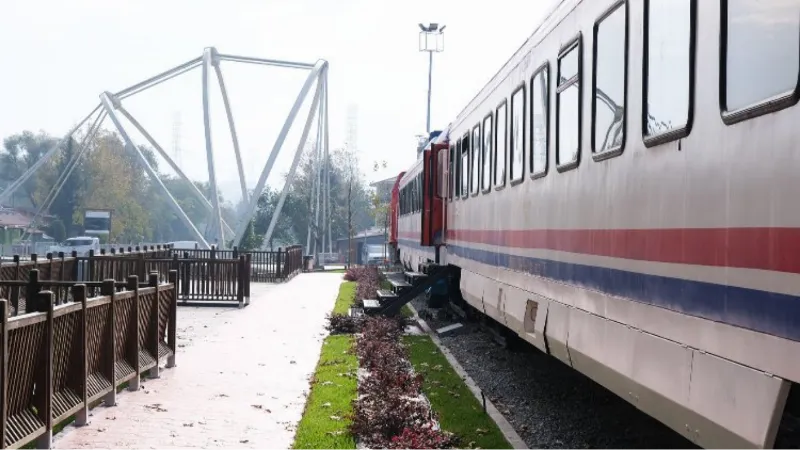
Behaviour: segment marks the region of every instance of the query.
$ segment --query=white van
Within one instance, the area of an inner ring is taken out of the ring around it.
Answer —
[[[98,237],[83,236],[70,238],[59,244],[50,247],[50,252],[56,254],[59,252],[63,252],[67,257],[74,251],[76,251],[78,256],[88,256],[91,249],[94,250],[95,254],[99,254],[100,250],[100,242]]]

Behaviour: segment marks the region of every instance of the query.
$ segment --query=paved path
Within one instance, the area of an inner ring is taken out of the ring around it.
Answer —
[[[202,308],[178,308],[178,341],[177,368],[162,370],[160,379],[143,381],[140,391],[119,393],[115,407],[99,406],[93,410],[90,424],[82,428],[69,427],[54,437],[54,448],[142,448],[189,447],[288,448],[292,443],[295,429],[303,410],[311,376],[319,357],[326,315],[332,309],[342,274],[300,274],[286,284],[270,285],[253,283],[251,291],[251,305],[242,309]]]

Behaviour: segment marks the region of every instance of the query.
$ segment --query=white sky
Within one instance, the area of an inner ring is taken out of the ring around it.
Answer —
[[[384,178],[403,170],[415,160],[415,135],[425,131],[428,54],[418,52],[418,22],[446,24],[444,53],[434,54],[432,109],[432,129],[443,129],[526,39],[552,5],[554,0],[496,0],[489,2],[410,0],[399,2],[356,0],[184,0],[148,0],[116,2],[93,0],[4,0],[0,24],[0,46],[5,64],[0,74],[0,137],[30,129],[61,135],[90,112],[104,89],[113,93],[202,54],[204,46],[215,46],[221,53],[308,62],[323,58],[330,62],[330,147],[344,145],[348,105],[358,106],[358,147],[362,170],[369,180]],[[252,189],[276,137],[305,77],[302,71],[227,63],[222,65],[245,163],[247,184]],[[173,146],[173,121],[177,113],[181,118],[181,166],[193,179],[208,179],[202,122],[200,70],[196,70],[122,102],[169,154]],[[226,197],[235,201],[239,182],[216,78],[211,74],[211,117],[217,176]],[[302,112],[268,182],[276,185],[289,167],[306,112]],[[389,168],[372,174],[372,162],[386,159]],[[137,132],[130,133],[136,143],[146,143]]]

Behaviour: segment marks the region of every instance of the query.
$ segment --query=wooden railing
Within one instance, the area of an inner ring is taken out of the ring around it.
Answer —
[[[36,440],[37,448],[49,448],[54,425],[75,414],[77,424],[86,424],[89,406],[101,399],[108,405],[115,405],[117,387],[127,382],[130,390],[138,389],[141,375],[148,370],[151,376],[158,376],[160,358],[167,358],[167,368],[175,365],[177,300],[177,272],[172,271],[167,284],[158,284],[158,274],[151,274],[146,287],[142,287],[136,274],[128,277],[126,290],[117,293],[118,282],[107,280],[101,284],[102,296],[88,299],[86,285],[78,284],[71,287],[71,297],[74,302],[57,305],[53,291],[36,292],[29,300],[28,314],[8,318],[9,301],[0,299],[1,332],[0,347],[0,390],[3,396],[0,402],[0,438],[6,448],[18,448]],[[42,283],[65,283],[61,281],[47,281]]]
[[[242,255],[249,255],[249,261],[247,265],[250,269],[250,282],[280,282],[290,279],[302,270],[302,246],[296,245],[284,248],[280,248],[276,251],[253,251],[241,252],[236,249],[230,250],[204,249],[182,250],[176,249],[172,250],[172,254],[178,254],[181,258],[208,259],[237,259]]]

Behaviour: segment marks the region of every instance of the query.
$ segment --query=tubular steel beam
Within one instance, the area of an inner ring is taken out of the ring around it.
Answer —
[[[306,80],[274,144],[270,154],[251,197],[246,214],[242,216],[242,220],[238,223],[234,241],[234,245],[239,245],[244,234],[246,228],[255,213],[258,201],[263,191],[268,176],[273,166],[278,154],[306,96],[321,72],[327,65],[327,61],[321,60],[316,64]]]
[[[67,133],[54,147],[49,150],[16,180],[1,193],[0,194],[0,205],[6,203],[16,190],[48,160],[56,153],[61,146],[97,112],[102,107],[99,105]]]
[[[209,181],[211,188],[212,201],[214,209],[210,223],[214,224],[211,230],[215,230],[215,236],[218,237],[218,248],[225,248],[224,235],[216,176],[215,166],[213,154],[213,145],[211,135],[209,103],[209,88],[208,83],[209,71],[216,51],[213,47],[205,48],[203,55],[202,74],[202,99],[204,118],[204,125],[207,160],[209,175]]]
[[[329,132],[329,120],[328,97],[328,91],[329,87],[328,82],[328,70],[327,65],[324,74],[324,96],[323,100],[324,114],[324,138],[323,145],[325,156],[325,174],[326,178],[325,182],[326,188],[326,192],[324,206],[324,211],[327,213],[325,221],[328,237],[328,253],[332,253],[332,239],[330,209],[330,187]]]
[[[172,208],[196,238],[206,248],[210,248],[203,236],[197,229],[163,183],[158,174],[152,167],[142,153],[140,149],[135,146],[114,112],[115,105],[118,105],[118,100],[113,97],[108,91],[100,95],[101,101],[108,115],[124,140],[126,149],[130,152],[138,155],[142,165],[152,180],[158,184],[166,195]]]
[[[312,69],[316,66],[313,64],[287,61],[248,57],[226,54],[219,54],[219,58],[223,60],[246,63],[269,65],[281,67],[303,69]]]
[[[200,190],[195,183],[192,182],[158,143],[144,128],[121,104],[117,104],[117,109],[143,136],[158,152],[167,162],[171,167],[181,178],[185,182],[191,185],[195,194],[208,211],[213,211],[213,206],[211,203]],[[234,233],[231,228],[223,219],[223,227],[224,225],[230,234]]]
[[[155,86],[161,83],[184,73],[198,66],[202,63],[202,57],[198,57],[154,76],[141,82],[120,91],[115,94],[115,98],[122,99]]]
[[[314,117],[317,111],[322,90],[322,81],[319,79],[318,84],[300,140],[289,172],[282,192],[275,210],[273,214],[267,231],[262,242],[262,247],[268,244],[270,240],[280,214],[287,195],[291,185],[292,180],[304,148]]]
[[[228,96],[220,66],[218,56],[212,61],[218,81],[226,113],[230,131],[240,180],[240,185],[242,193],[242,201],[246,204],[249,200],[246,184],[239,144]]]

